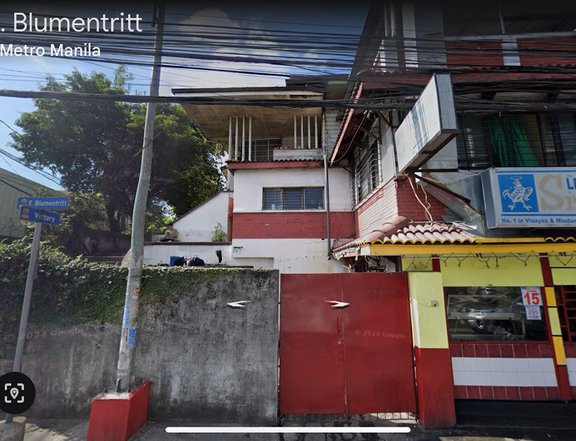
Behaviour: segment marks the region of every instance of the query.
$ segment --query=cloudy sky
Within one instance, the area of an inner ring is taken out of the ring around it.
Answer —
[[[319,75],[329,73],[345,73],[356,41],[366,17],[367,2],[236,2],[173,2],[166,5],[166,54],[162,63],[173,67],[162,68],[160,95],[170,96],[173,87],[215,87],[282,86],[286,77],[291,74]],[[50,57],[48,48],[44,57],[0,55],[0,89],[38,90],[49,74],[61,79],[74,68],[85,73],[97,71],[112,75],[119,63],[127,63],[129,72],[134,77],[129,86],[134,93],[147,94],[151,70],[150,65],[154,31],[150,24],[152,2],[129,3],[88,1],[79,6],[51,3],[49,7],[36,3],[15,3],[11,6],[0,6],[0,44],[17,46],[59,43],[67,39],[73,43],[92,43],[101,47],[100,57]],[[65,34],[41,32],[14,32],[14,12],[31,13],[42,20],[46,17],[86,17],[118,16],[119,12],[138,14],[142,19],[143,33],[96,34],[92,33]],[[18,152],[10,147],[10,132],[19,130],[15,123],[21,113],[35,110],[31,99],[0,97],[0,167],[54,188],[56,184],[8,158],[2,151],[18,156]]]

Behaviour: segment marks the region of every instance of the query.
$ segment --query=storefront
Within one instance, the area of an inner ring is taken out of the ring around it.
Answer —
[[[449,350],[452,372],[445,379],[452,377],[454,399],[523,400],[576,400],[576,244],[574,238],[514,238],[498,239],[467,236],[462,240],[454,239],[454,234],[436,232],[434,236],[402,242],[388,238],[371,243],[356,244],[356,249],[340,250],[340,255],[360,259],[372,259],[378,256],[400,256],[401,270],[410,274],[410,297],[415,349],[422,340],[421,348]],[[417,283],[425,274],[437,279],[438,289],[432,279]],[[432,341],[429,335],[437,335]]]

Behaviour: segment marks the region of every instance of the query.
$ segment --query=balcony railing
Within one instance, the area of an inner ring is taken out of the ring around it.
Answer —
[[[280,123],[277,121],[259,125],[267,127],[279,125],[283,130],[275,129],[279,132],[277,136],[262,137],[259,133],[254,133],[252,128],[258,126],[251,116],[230,117],[229,122],[228,151],[232,161],[263,161],[303,159],[321,159],[321,119],[319,115],[294,115],[292,121],[288,120]]]

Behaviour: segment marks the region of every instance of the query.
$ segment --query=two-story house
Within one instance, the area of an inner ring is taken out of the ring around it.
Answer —
[[[290,79],[285,87],[210,89],[173,89],[174,95],[191,100],[183,106],[206,137],[224,145],[228,154],[227,164],[229,189],[233,191],[229,230],[231,242],[226,263],[233,265],[247,265],[262,268],[275,268],[288,273],[316,273],[345,271],[345,267],[331,256],[333,242],[355,238],[355,227],[352,212],[351,175],[343,164],[328,166],[324,153],[331,149],[338,130],[337,115],[339,109],[325,109],[321,101],[344,95],[345,79],[337,77]]]

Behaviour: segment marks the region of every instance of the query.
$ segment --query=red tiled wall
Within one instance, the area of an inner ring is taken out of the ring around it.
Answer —
[[[547,342],[523,342],[505,343],[499,342],[491,343],[468,342],[450,341],[450,351],[452,357],[466,357],[499,358],[553,358],[553,349],[551,344]]]
[[[528,387],[506,386],[454,386],[454,395],[455,399],[476,399],[499,400],[532,401],[560,400],[560,395],[557,387]]]
[[[326,212],[263,212],[261,213],[234,213],[233,222],[234,238],[316,238],[326,238]],[[350,212],[331,212],[331,235],[332,239],[355,237],[354,214]]]
[[[505,358],[553,358],[553,346],[546,342],[515,342],[511,343],[493,342],[470,342],[450,341],[450,352],[452,357]],[[560,400],[560,393],[558,387],[542,387],[538,386],[530,387],[508,386],[480,386],[454,385],[454,395],[456,399],[477,399],[500,400],[533,401]]]

